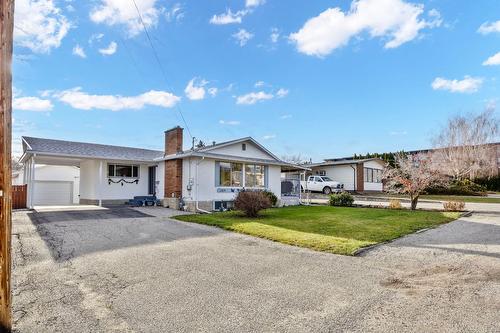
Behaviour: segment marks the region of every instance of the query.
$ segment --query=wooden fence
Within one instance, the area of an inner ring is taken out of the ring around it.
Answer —
[[[27,200],[27,185],[13,185],[12,188],[12,207],[13,209],[17,209],[26,208]]]

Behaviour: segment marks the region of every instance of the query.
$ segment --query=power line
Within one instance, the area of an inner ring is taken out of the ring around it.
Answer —
[[[169,89],[173,90],[168,84],[167,76],[163,66],[160,60],[157,52],[153,44],[149,33],[143,20],[142,15],[137,5],[135,0],[132,0],[138,14],[139,19],[144,30],[156,60],[159,66],[163,76],[166,84]],[[193,138],[193,135],[192,135],[189,127],[179,106],[175,105],[177,106],[175,106],[180,115],[185,126],[191,138]]]

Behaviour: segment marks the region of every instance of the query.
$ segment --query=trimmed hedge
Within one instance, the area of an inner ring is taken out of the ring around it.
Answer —
[[[493,177],[477,179],[474,182],[486,188],[487,190],[492,191],[500,192],[500,176],[495,176],[497,177]]]
[[[478,196],[482,196],[486,195],[487,188],[483,186],[469,180],[463,180],[461,181],[456,181],[452,182],[449,186],[443,187],[444,186],[432,187],[426,189],[426,194],[449,195],[463,195]]]
[[[354,201],[354,197],[349,193],[347,192],[343,192],[339,194],[334,194],[330,195],[329,205],[333,206],[352,206]]]

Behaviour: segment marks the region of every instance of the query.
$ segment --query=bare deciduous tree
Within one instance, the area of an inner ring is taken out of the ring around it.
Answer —
[[[446,183],[446,179],[435,165],[433,154],[429,153],[427,154],[418,154],[414,155],[408,154],[397,154],[395,157],[395,168],[388,165],[384,171],[385,186],[388,191],[394,193],[404,194],[409,196],[412,210],[416,209],[419,197],[429,185],[438,185]]]
[[[294,164],[303,164],[307,163],[307,159],[304,159],[301,154],[296,154],[298,155],[283,155],[281,158],[283,161]]]
[[[489,109],[477,115],[456,116],[449,119],[446,125],[434,139],[435,153],[435,158],[439,163],[442,172],[456,179],[472,179],[494,175],[497,173],[497,160],[496,146],[488,144],[498,139],[499,129],[498,119],[494,115],[493,110]]]

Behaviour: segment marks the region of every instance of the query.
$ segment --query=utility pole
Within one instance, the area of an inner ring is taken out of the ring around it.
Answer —
[[[0,332],[10,332],[12,327],[10,275],[11,273],[11,210],[12,204],[11,181],[11,137],[12,115],[12,74],[11,69],[13,45],[13,26],[14,0],[1,0],[0,3]]]

